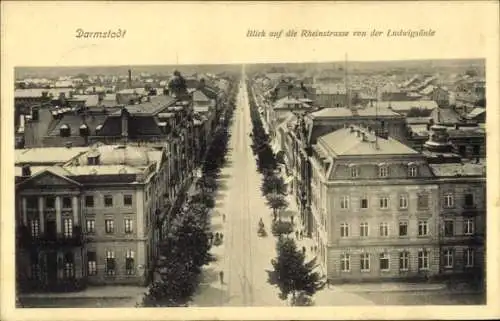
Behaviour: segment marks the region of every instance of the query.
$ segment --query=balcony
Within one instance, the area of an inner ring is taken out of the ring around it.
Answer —
[[[19,226],[17,236],[21,246],[26,247],[52,247],[75,246],[79,246],[83,245],[85,241],[84,236],[82,232],[81,227],[77,226],[73,227],[72,236],[66,236],[62,234],[50,233],[46,233],[33,237],[28,227],[24,226]]]

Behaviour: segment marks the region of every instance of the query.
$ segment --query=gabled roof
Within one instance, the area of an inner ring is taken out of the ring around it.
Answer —
[[[16,185],[16,187],[28,184],[29,182],[33,182],[38,180],[45,176],[51,176],[66,182],[70,184],[71,185],[80,186],[82,185],[78,182],[72,179],[67,177],[66,175],[71,175],[71,173],[70,173],[63,168],[58,166],[53,166],[45,169],[28,178],[25,179]]]

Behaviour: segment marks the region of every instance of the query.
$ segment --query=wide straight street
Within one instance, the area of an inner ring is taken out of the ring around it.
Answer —
[[[258,173],[255,158],[251,149],[251,138],[252,126],[251,122],[247,90],[243,81],[240,85],[235,114],[231,131],[230,149],[227,164],[221,173],[220,186],[216,200],[216,207],[212,220],[213,231],[225,234],[222,246],[213,248],[213,253],[217,256],[217,261],[213,263],[204,271],[205,285],[203,283],[197,296],[193,299],[194,305],[203,306],[278,306],[286,304],[278,298],[278,290],[267,283],[268,275],[266,271],[271,269],[270,261],[275,255],[275,239],[271,234],[271,211],[266,205],[260,191],[261,177]],[[261,237],[257,236],[258,222],[261,217],[264,221],[268,237]],[[220,283],[220,270],[224,273],[224,283]],[[222,218],[222,214],[226,216],[225,223]]]

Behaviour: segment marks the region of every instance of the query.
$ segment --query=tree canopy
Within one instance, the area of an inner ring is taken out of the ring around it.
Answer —
[[[297,303],[297,296],[313,296],[319,290],[324,289],[325,282],[318,272],[313,272],[317,265],[315,259],[309,262],[305,262],[305,254],[298,250],[294,240],[286,237],[280,237],[277,243],[277,257],[271,261],[273,268],[269,273],[269,282],[279,288],[283,299],[287,299],[291,293],[293,298],[292,303]]]

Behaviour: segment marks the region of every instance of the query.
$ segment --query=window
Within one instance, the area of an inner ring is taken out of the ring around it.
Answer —
[[[342,196],[340,201],[340,205],[341,209],[348,209],[349,207],[349,197],[347,196]]]
[[[112,207],[113,205],[113,197],[111,195],[108,195],[104,196],[104,199],[105,207]]]
[[[388,223],[386,223],[384,222],[380,224],[380,236],[385,237],[387,237],[389,233],[388,232]]]
[[[343,237],[348,237],[349,235],[349,225],[346,223],[341,223],[340,226],[340,236]]]
[[[473,249],[466,249],[465,252],[465,267],[473,267],[474,265],[474,254],[475,254]]]
[[[368,207],[368,199],[365,197],[363,197],[360,202],[360,208],[363,209],[367,209]]]
[[[380,255],[380,270],[383,271],[389,271],[390,267],[390,263],[389,254],[387,253],[383,253],[381,254]]]
[[[474,204],[474,198],[473,194],[466,194],[465,197],[465,206],[468,207],[472,207]]]
[[[86,222],[86,232],[90,234],[94,234],[95,232],[95,219],[87,219]]]
[[[63,221],[63,231],[64,237],[69,238],[73,236],[73,223],[71,218],[64,218]]]
[[[379,169],[379,176],[382,177],[387,177],[388,175],[388,170],[387,166],[380,166]]]
[[[419,194],[418,197],[418,208],[421,209],[428,209],[429,205],[429,195],[427,194]]]
[[[381,197],[379,201],[380,209],[387,209],[388,207],[389,202],[387,197]]]
[[[88,271],[88,275],[97,275],[97,256],[96,252],[90,251],[87,252]]]
[[[74,262],[73,253],[69,252],[71,253],[66,253],[64,257],[64,277],[67,278],[73,278],[74,276]]]
[[[132,206],[132,195],[124,195],[123,201],[125,206]]]
[[[368,223],[366,222],[364,222],[360,224],[360,236],[363,237],[367,237],[369,232],[367,231],[369,231],[368,227]]]
[[[85,197],[85,206],[88,207],[94,207],[94,196],[90,195],[86,196]]]
[[[105,229],[106,233],[111,234],[109,233],[114,233],[114,220],[110,219],[106,219],[105,222]]]
[[[133,233],[133,220],[131,219],[125,219],[124,221],[125,229],[125,233]]]
[[[344,272],[349,272],[350,270],[350,254],[349,254],[343,253],[345,254],[341,254],[341,271]]]
[[[353,166],[352,168],[351,166],[351,177],[353,178],[357,178],[359,175],[359,171],[358,167]]]
[[[417,175],[417,167],[415,166],[410,166],[408,170],[408,173],[409,177],[416,177]]]
[[[399,205],[400,209],[407,209],[408,207],[408,199],[407,195],[400,195],[399,201]]]
[[[444,256],[443,254],[444,262],[444,267],[447,268],[453,268],[453,250],[449,249],[448,249],[444,251]]]
[[[68,208],[72,208],[72,201],[70,197],[63,197],[63,203],[62,201],[63,208],[68,209]]]
[[[399,253],[399,269],[402,271],[407,271],[409,268],[409,253],[408,251],[404,251]]]
[[[370,270],[370,255],[367,253],[362,253],[360,259],[360,264],[361,270],[362,272],[366,272]]]
[[[425,250],[420,250],[418,253],[418,269],[421,270],[427,270],[429,267],[429,252]]]
[[[474,233],[474,220],[472,219],[465,219],[464,222],[464,234],[467,235],[473,235]]]
[[[127,250],[126,255],[126,274],[128,275],[132,275],[135,273],[134,264],[134,252],[130,250]]]
[[[399,236],[408,236],[408,223],[404,221],[405,222],[399,222]]]
[[[41,275],[41,271],[39,259],[38,255],[39,255],[38,251],[34,251],[30,253],[31,272],[31,278],[34,280],[40,280]]]
[[[30,223],[31,229],[31,235],[34,239],[35,238],[39,236],[39,221],[37,219],[33,219],[32,221],[31,219],[31,225]]]
[[[418,236],[427,236],[428,234],[428,222],[426,221],[419,221],[418,224]]]
[[[454,198],[452,194],[446,194],[444,197],[444,207],[447,208],[453,208],[454,204]]]
[[[115,274],[116,265],[115,258],[115,253],[112,251],[106,251],[106,274],[110,276],[116,275]]]
[[[445,220],[444,223],[444,236],[449,237],[455,236],[454,235],[454,221],[450,220]]]
[[[54,209],[55,207],[55,197],[46,197],[45,200],[46,204],[45,202],[46,208],[50,209]]]

